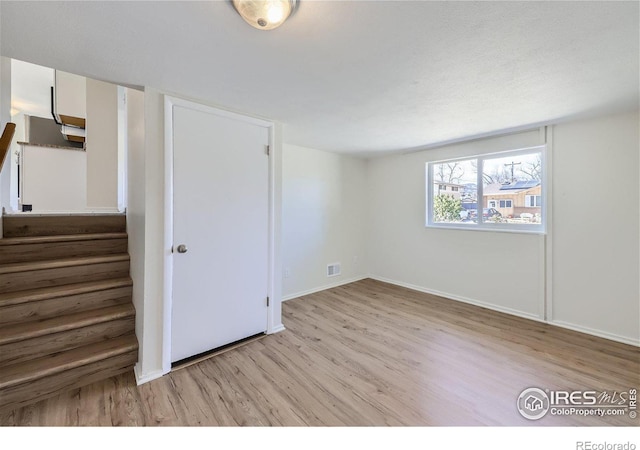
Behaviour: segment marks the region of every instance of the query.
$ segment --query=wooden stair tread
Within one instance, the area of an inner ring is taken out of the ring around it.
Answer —
[[[138,343],[134,334],[124,336],[97,343],[33,360],[4,367],[0,374],[0,389],[4,389],[21,384],[34,381],[49,376],[119,355],[133,351],[138,348]]]
[[[3,216],[3,234],[5,238],[36,236],[67,235],[74,234],[88,234],[122,232],[126,232],[126,214],[77,214],[43,215],[33,214],[7,215]]]
[[[135,332],[135,308],[131,301],[133,283],[129,273],[128,235],[126,231],[126,214],[81,214],[2,216],[4,237],[0,239],[0,409],[23,406],[73,388],[85,385],[132,369],[138,358],[138,344]]]
[[[49,213],[43,212],[39,213],[35,212],[29,212],[29,214],[15,213],[5,213],[3,217],[6,219],[11,219],[13,218],[30,220],[31,219],[45,218],[50,219],[59,219],[90,218],[119,217],[126,217],[126,213],[122,212],[63,212]]]
[[[97,256],[78,258],[68,258],[64,259],[39,261],[24,263],[17,263],[0,265],[0,274],[4,274],[40,270],[53,269],[57,268],[81,266],[122,261],[129,261],[129,254],[117,254],[115,255]]]
[[[120,319],[133,316],[135,315],[135,309],[131,303],[130,303],[75,313],[47,319],[4,326],[0,330],[0,345],[3,345],[24,340],[65,331]]]
[[[5,293],[0,293],[0,308],[6,306],[69,296],[91,292],[111,289],[133,285],[131,277],[125,278],[118,278],[106,280],[71,284],[52,287],[25,290]]]
[[[55,242],[68,242],[92,240],[123,239],[128,237],[127,232],[120,232],[118,233],[107,233],[79,234],[61,235],[39,236],[17,237],[11,237],[0,239],[0,246],[28,244],[35,244]]]

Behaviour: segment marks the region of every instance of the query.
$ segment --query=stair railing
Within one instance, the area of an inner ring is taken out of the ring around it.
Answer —
[[[15,132],[16,124],[14,123],[8,122],[5,126],[4,130],[0,139],[0,172],[2,169],[7,155],[8,155],[12,140]]]

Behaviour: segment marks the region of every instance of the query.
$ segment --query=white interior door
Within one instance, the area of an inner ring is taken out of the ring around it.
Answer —
[[[268,183],[269,177],[268,156],[265,150],[269,136],[268,128],[235,118],[216,114],[215,110],[205,111],[173,105],[173,261],[171,343],[171,361],[177,361],[265,331],[267,327],[268,257]],[[180,245],[187,247],[185,254],[177,251]]]

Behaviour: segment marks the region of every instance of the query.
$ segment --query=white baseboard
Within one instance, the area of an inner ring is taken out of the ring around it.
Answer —
[[[137,385],[140,385],[162,377],[164,374],[162,370],[158,370],[147,374],[140,374],[139,370],[140,365],[138,362],[134,367],[134,372],[136,380]]]
[[[274,334],[285,330],[287,328],[283,327],[285,326],[281,324],[277,326],[276,326],[268,333],[266,334]]]
[[[562,321],[554,320],[550,320],[548,323],[552,325],[591,335],[626,344],[638,347],[640,347],[640,340],[636,340],[626,337],[607,332],[602,331]]]
[[[383,282],[434,295],[474,305],[504,313],[567,329],[602,338],[638,347],[640,342],[623,336],[565,322],[553,320],[546,320],[533,314],[528,313],[487,303],[481,301],[418,286],[374,275],[370,275],[369,278]]]
[[[508,314],[540,322],[544,322],[543,318],[534,314],[500,306],[469,298],[419,286],[382,277],[371,275],[369,278],[379,281],[434,295],[461,302]]]
[[[369,275],[364,275],[346,279],[337,281],[320,287],[314,288],[296,293],[285,296],[282,297],[282,301],[286,301],[307,295],[308,295],[325,290],[337,287],[354,282],[369,278]]]

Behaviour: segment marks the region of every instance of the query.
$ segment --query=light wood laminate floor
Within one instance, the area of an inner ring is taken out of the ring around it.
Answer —
[[[371,280],[364,280],[283,303],[283,323],[288,329],[137,387],[131,373],[84,387],[15,411],[0,413],[0,425],[123,425],[286,426],[525,425],[640,425],[628,416],[610,417],[549,416],[537,421],[526,420],[518,414],[515,401],[522,390],[531,386],[549,389],[625,391],[640,387],[640,349]]]

